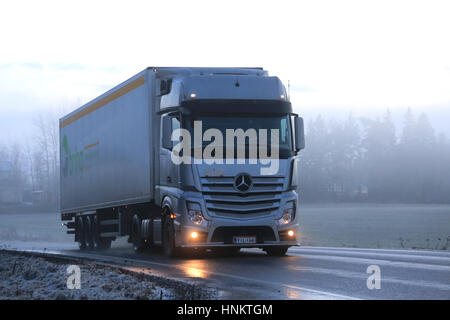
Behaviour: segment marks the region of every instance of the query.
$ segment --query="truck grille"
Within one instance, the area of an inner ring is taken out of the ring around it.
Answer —
[[[279,209],[284,180],[283,176],[261,176],[259,177],[252,177],[253,187],[247,192],[240,192],[234,188],[235,177],[201,177],[202,191],[209,214],[220,216],[231,216],[242,217],[243,214],[247,217],[266,215],[270,215]]]

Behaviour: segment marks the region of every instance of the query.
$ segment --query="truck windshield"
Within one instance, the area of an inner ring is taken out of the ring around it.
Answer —
[[[217,129],[222,133],[223,141],[219,144],[226,147],[226,130],[229,129],[234,130],[241,129],[245,132],[250,129],[254,129],[256,131],[257,143],[260,144],[259,138],[260,130],[265,128],[267,131],[267,148],[270,155],[271,147],[271,139],[272,129],[277,129],[279,137],[279,158],[286,158],[293,155],[293,149],[292,147],[290,115],[264,116],[259,116],[255,115],[242,117],[244,116],[226,116],[205,116],[189,117],[184,119],[184,124],[187,130],[189,130],[193,138],[194,135],[194,121],[201,121],[202,137],[208,129]],[[246,157],[248,157],[249,149],[249,138],[245,137]],[[203,148],[210,144],[212,142],[203,140]],[[236,149],[238,141],[235,137],[234,148]],[[213,137],[211,141],[215,141]]]

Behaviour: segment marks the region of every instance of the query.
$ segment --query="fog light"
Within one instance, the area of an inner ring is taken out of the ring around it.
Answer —
[[[198,233],[194,231],[193,232],[192,231],[190,235],[192,239],[194,239],[198,238]]]
[[[291,237],[295,236],[293,235],[295,234],[293,230],[289,230],[288,232],[288,236]]]

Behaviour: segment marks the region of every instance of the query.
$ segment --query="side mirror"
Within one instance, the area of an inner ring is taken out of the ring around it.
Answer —
[[[295,119],[295,150],[298,151],[299,151],[305,148],[305,144],[304,127],[304,123],[303,118],[296,116]]]
[[[171,150],[173,145],[171,138],[172,132],[172,118],[169,116],[164,116],[162,119],[162,147],[166,149]]]

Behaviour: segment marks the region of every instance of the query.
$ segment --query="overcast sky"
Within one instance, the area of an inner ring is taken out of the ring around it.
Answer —
[[[446,1],[268,1],[111,1],[5,1],[0,11],[0,141],[23,136],[31,122],[32,115],[45,108],[63,106],[70,109],[93,98],[148,66],[261,66],[291,85],[291,99],[297,111],[309,115],[316,113],[340,113],[352,110],[357,114],[381,114],[388,108],[395,114],[401,115],[408,106],[418,111],[429,110],[430,118],[443,131],[450,117],[450,3]]]

